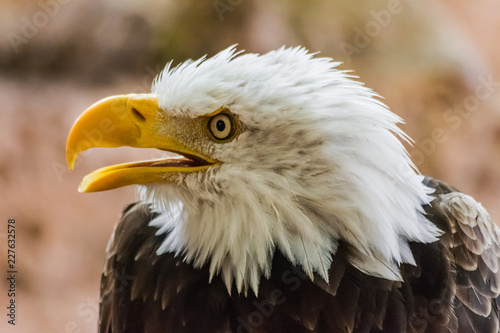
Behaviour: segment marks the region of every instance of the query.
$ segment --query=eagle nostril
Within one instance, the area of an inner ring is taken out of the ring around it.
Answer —
[[[137,109],[133,108],[132,107],[131,113],[132,111],[132,114],[137,121],[142,123],[146,121],[146,118],[142,115],[144,114],[140,113]]]

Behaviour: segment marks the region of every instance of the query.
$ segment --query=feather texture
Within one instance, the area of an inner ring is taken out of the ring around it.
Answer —
[[[153,93],[158,94],[160,110],[169,116],[193,118],[204,117],[223,107],[238,118],[242,131],[233,141],[221,143],[210,141],[194,142],[188,132],[183,143],[223,163],[202,173],[180,174],[175,184],[155,184],[141,188],[141,198],[161,214],[152,223],[166,239],[157,254],[172,252],[181,254],[197,268],[209,261],[211,275],[222,273],[229,290],[233,282],[239,291],[257,291],[260,279],[269,277],[273,254],[277,249],[310,276],[317,274],[328,281],[327,269],[341,239],[349,243],[359,251],[350,254],[349,262],[367,274],[394,280],[401,280],[399,264],[415,263],[406,243],[413,241],[427,243],[436,241],[441,232],[424,217],[422,206],[430,201],[430,189],[423,185],[399,138],[409,140],[397,126],[402,120],[377,99],[377,95],[337,67],[339,63],[329,58],[316,57],[303,48],[283,48],[264,54],[241,54],[232,46],[211,58],[188,61],[174,68],[168,65],[153,85]],[[158,127],[158,135],[168,134],[166,128]]]
[[[295,266],[279,251],[274,255],[270,277],[261,281],[258,296],[239,294],[234,285],[230,294],[220,274],[210,277],[209,263],[197,269],[172,252],[157,256],[156,251],[162,243],[162,237],[155,235],[158,229],[150,224],[157,216],[147,204],[139,203],[126,210],[109,245],[108,257],[102,279],[100,315],[100,333],[143,332],[209,332],[213,333],[248,332],[274,333],[289,332],[343,333],[378,332],[454,332],[461,333],[484,332],[499,333],[499,303],[498,276],[485,265],[472,270],[457,251],[461,246],[450,246],[450,239],[458,237],[458,230],[452,231],[452,225],[459,226],[471,220],[467,216],[477,214],[487,219],[474,219],[475,230],[492,230],[490,248],[493,255],[499,248],[498,230],[490,221],[486,212],[474,212],[483,209],[480,205],[439,181],[427,177],[423,182],[436,190],[432,204],[425,206],[427,217],[445,231],[440,241],[431,244],[409,243],[417,266],[405,264],[400,266],[403,282],[392,281],[367,275],[351,265],[349,259],[353,246],[341,241],[328,269],[329,283],[317,274],[311,280],[303,270]],[[467,208],[467,214],[452,214],[457,207]],[[494,255],[487,260],[499,262],[500,258]],[[481,263],[481,257],[469,251],[466,256],[476,256]]]
[[[241,54],[231,47],[210,58],[188,61],[174,68],[168,65],[152,86],[160,105],[159,115],[185,125],[190,118],[207,118],[223,107],[240,129],[234,139],[223,141],[212,140],[204,133],[190,133],[188,129],[176,131],[178,143],[219,162],[202,172],[180,172],[169,175],[169,182],[144,185],[140,188],[141,202],[127,207],[108,245],[108,255],[102,279],[100,332],[198,332],[229,333],[252,332],[266,333],[297,332],[333,333],[386,332],[499,332],[500,232],[480,204],[442,182],[418,175],[400,140],[410,140],[397,126],[402,120],[378,100],[376,94],[339,69],[333,59],[316,57],[303,48],[284,48],[264,54]],[[155,130],[158,136],[168,135],[172,128],[158,121]]]

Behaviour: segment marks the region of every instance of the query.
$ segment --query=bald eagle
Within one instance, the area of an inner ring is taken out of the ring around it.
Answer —
[[[104,167],[86,176],[78,189],[82,192],[103,191],[134,184],[139,185],[139,201],[127,206],[108,244],[106,262],[102,275],[99,332],[249,333],[424,332],[494,333],[499,332],[500,278],[500,231],[479,202],[438,180],[419,175],[401,142],[410,140],[397,126],[402,120],[381,103],[376,94],[356,81],[331,59],[318,57],[302,48],[283,48],[264,54],[242,54],[232,46],[213,57],[185,62],[173,68],[170,62],[154,82],[151,94],[116,95],[95,103],[78,118],[69,134],[66,151],[69,168],[73,168],[77,155],[90,148],[128,146],[163,150],[164,158]]]

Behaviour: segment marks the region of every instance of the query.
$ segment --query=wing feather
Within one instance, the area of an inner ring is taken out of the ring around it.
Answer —
[[[436,224],[445,232],[440,241],[451,250],[451,257],[456,273],[456,291],[455,310],[460,326],[460,332],[493,332],[498,333],[499,312],[498,305],[500,301],[499,285],[500,279],[499,269],[500,265],[500,229],[491,220],[490,216],[482,206],[471,197],[459,192],[442,182],[426,177],[425,183],[429,186],[436,189],[435,199],[430,210]]]

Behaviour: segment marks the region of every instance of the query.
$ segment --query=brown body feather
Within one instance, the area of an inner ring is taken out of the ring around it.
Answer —
[[[411,243],[411,247],[417,266],[401,265],[404,282],[394,282],[366,275],[349,264],[348,259],[355,251],[346,243],[341,243],[329,271],[329,284],[316,275],[313,282],[299,268],[295,267],[278,252],[274,255],[271,278],[261,280],[258,298],[252,293],[239,295],[234,287],[230,295],[221,278],[216,275],[209,284],[209,267],[197,269],[170,253],[157,256],[156,252],[164,236],[155,236],[156,229],[147,225],[156,216],[147,205],[139,203],[127,207],[110,243],[106,265],[102,278],[99,332],[104,333],[140,332],[207,333],[288,333],[386,332],[390,333],[421,332],[499,333],[500,281],[500,234],[479,204],[445,184],[431,178],[425,178],[424,183],[435,190],[435,199],[425,209],[429,219],[444,232],[439,242],[428,244]]]

